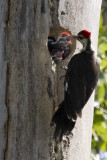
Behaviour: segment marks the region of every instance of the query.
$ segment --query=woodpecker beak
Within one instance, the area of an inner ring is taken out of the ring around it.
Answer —
[[[66,42],[70,44],[72,44],[71,39],[72,41],[72,36],[67,36],[66,38]]]
[[[74,40],[75,39],[78,39],[78,34],[77,36],[73,35]]]

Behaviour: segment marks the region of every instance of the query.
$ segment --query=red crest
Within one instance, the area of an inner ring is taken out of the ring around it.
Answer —
[[[71,34],[67,32],[62,32],[60,35],[60,36],[64,34],[70,36],[71,36]]]
[[[87,38],[91,38],[91,32],[90,32],[86,30],[83,30],[79,32],[78,35],[82,35]]]

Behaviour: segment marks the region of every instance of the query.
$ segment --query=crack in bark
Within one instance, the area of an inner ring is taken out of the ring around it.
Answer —
[[[7,68],[6,81],[6,86],[5,97],[5,101],[7,112],[7,119],[5,123],[5,130],[6,134],[5,141],[6,139],[5,145],[4,156],[4,160],[6,160],[7,151],[8,147],[8,133],[9,119],[9,110],[8,106],[9,102],[8,104],[8,97],[7,99],[8,96],[7,95],[8,91],[7,93],[8,89],[9,78],[8,75],[9,75],[8,70],[8,66]]]
[[[7,151],[8,149],[8,133],[9,119],[9,112],[8,103],[9,105],[8,100],[8,91],[9,77],[9,66],[7,66],[6,79],[6,84],[5,97],[5,101],[7,112],[7,117],[6,121],[4,125],[5,135],[5,143],[4,156],[4,160],[6,160]],[[4,33],[5,31],[5,38],[4,53],[4,59],[6,59],[6,53],[7,39],[8,25],[8,24],[10,20],[10,6],[11,0],[7,0],[7,8],[4,23],[5,21],[6,26],[5,29]]]
[[[6,26],[7,28],[8,23],[10,20],[10,8],[11,0],[7,0],[7,10],[5,20]]]

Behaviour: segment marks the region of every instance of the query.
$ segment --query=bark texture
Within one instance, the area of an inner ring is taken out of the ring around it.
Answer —
[[[94,1],[78,0],[59,0],[61,1],[53,0],[1,0],[0,3],[0,77],[0,148],[0,160],[76,160],[89,160],[90,154],[91,135],[93,115],[93,95],[83,111],[83,116],[81,120],[79,118],[75,128],[73,138],[70,136],[60,144],[54,142],[52,138],[54,128],[50,127],[51,118],[54,111],[63,98],[63,80],[59,80],[59,77],[65,72],[61,70],[60,66],[68,63],[70,57],[61,64],[56,67],[56,74],[51,69],[51,59],[46,44],[48,35],[53,35],[57,37],[61,31],[70,31],[74,34],[78,33],[81,29],[86,29],[92,31],[92,40],[94,48],[97,49],[97,45],[99,22],[101,4],[101,0]],[[74,41],[72,52],[72,54],[75,48],[75,43]],[[80,47],[78,43],[76,52]]]

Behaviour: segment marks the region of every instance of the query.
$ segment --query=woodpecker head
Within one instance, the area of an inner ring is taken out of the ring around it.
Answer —
[[[56,41],[55,38],[53,36],[49,36],[48,39],[48,49],[50,53],[51,57],[52,55],[52,60],[56,63],[57,63],[65,59],[70,53],[71,49],[71,46],[72,42],[71,44],[72,38],[73,38],[71,34],[67,32],[62,32],[58,37]]]
[[[70,33],[66,32],[62,32],[59,36],[57,40],[58,41],[61,43],[65,43],[69,45],[71,44],[71,40],[72,36]]]
[[[83,30],[79,32],[77,36],[74,36],[76,39],[80,41],[83,45],[83,47],[86,47],[88,43],[90,40],[91,36],[91,32],[90,32],[86,30]]]

